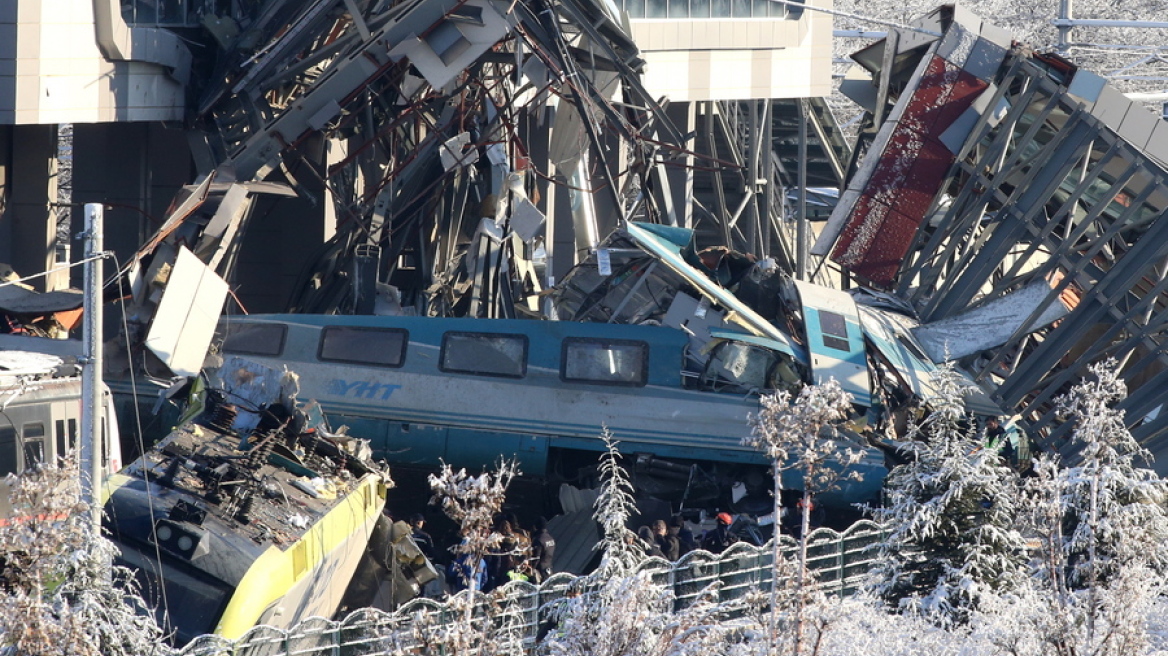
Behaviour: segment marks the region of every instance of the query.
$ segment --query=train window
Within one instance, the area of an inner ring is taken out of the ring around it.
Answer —
[[[58,459],[66,456],[68,451],[67,446],[67,442],[65,428],[65,420],[59,419],[55,421],[55,432],[56,450],[55,455]]]
[[[566,338],[562,346],[561,379],[567,381],[642,386],[647,383],[648,355],[648,346],[645,342],[618,340],[606,340],[583,338]]]
[[[406,347],[409,340],[407,331],[400,329],[388,329],[338,326],[324,327],[319,347],[318,359],[322,361],[346,362],[371,366],[400,367],[404,363]]]
[[[526,374],[527,336],[481,333],[449,332],[444,335],[440,360],[441,371],[516,378],[522,378]]]
[[[849,345],[846,321],[843,315],[829,311],[819,310],[818,312],[823,341],[826,347],[849,352]]]
[[[219,325],[219,335],[222,339],[222,351],[226,353],[233,353],[266,356],[277,356],[282,353],[286,335],[286,326],[275,324],[241,323],[224,323]]]
[[[0,476],[12,473],[19,473],[19,463],[17,447],[17,434],[14,428],[10,427],[0,427]]]
[[[77,448],[78,434],[78,421],[74,418],[70,418],[67,420],[68,440],[68,446],[70,450],[74,450]],[[110,416],[107,413],[106,417]]]
[[[772,350],[733,340],[726,340],[716,344],[710,354],[702,379],[702,388],[707,390],[735,393],[747,393],[753,391],[760,391],[777,387],[773,372],[776,364],[779,360],[778,354]]]
[[[44,452],[45,446],[44,441],[46,434],[44,423],[37,422],[33,423],[24,424],[22,428],[22,434],[24,453],[24,467],[27,468],[44,462]]]

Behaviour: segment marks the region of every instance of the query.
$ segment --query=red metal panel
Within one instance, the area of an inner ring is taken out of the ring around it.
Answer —
[[[916,232],[920,220],[905,215],[893,209],[888,209],[884,216],[877,238],[865,254],[862,263],[852,269],[854,273],[880,287],[888,287],[894,282],[905,252]]]
[[[913,92],[900,119],[900,125],[923,135],[927,134],[931,131],[940,107],[945,101],[944,96],[948,76],[953,67],[939,57],[933,56],[929,60],[916,88]]]
[[[864,192],[887,204],[891,204],[898,189],[902,187],[915,164],[924,145],[924,138],[914,131],[901,126],[894,132],[880,158],[879,162],[868,181]]]
[[[989,85],[960,68],[934,55],[930,60],[917,88],[913,93],[902,117],[901,124],[922,134],[938,136],[958,118]]]
[[[937,113],[937,119],[933,126],[932,135],[937,138],[959,118],[988,87],[987,83],[979,79],[962,69],[957,69],[951,84],[946,88],[946,100]]]
[[[926,140],[918,153],[917,158],[902,187],[895,207],[906,216],[915,218],[918,222],[923,220],[933,200],[941,190],[945,177],[955,160],[954,154],[940,142],[931,138]]]
[[[954,156],[939,140],[939,136],[958,118],[987,87],[985,83],[938,57],[932,57],[883,152],[878,155],[879,161],[862,191],[861,200],[854,206],[832,253],[832,259],[878,286],[890,286],[894,281],[896,273],[913,240],[916,231],[936,195],[940,192],[946,174],[954,161]]]
[[[863,263],[865,253],[869,250],[879,231],[889,207],[881,203],[875,203],[870,195],[863,195],[852,208],[847,222],[835,244],[831,256],[834,261],[846,267],[853,268]]]

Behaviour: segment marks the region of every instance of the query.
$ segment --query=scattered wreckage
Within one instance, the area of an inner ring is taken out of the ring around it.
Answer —
[[[393,608],[417,595],[438,574],[411,539],[408,524],[392,522],[383,512],[387,490],[393,485],[386,468],[370,459],[366,442],[329,429],[316,402],[300,403],[295,398],[295,377],[235,358],[225,364],[218,386],[201,390],[188,418],[152,449],[106,482],[105,531],[120,551],[118,563],[134,570],[145,598],[175,642],[182,645],[198,635],[214,633],[233,640],[257,624],[288,627],[310,616],[330,617],[356,607]]]
[[[218,323],[230,354],[233,326],[264,325],[289,337],[278,353],[249,354],[295,360],[324,406],[392,453],[451,454],[450,430],[491,433],[481,451],[462,451],[471,460],[525,451],[538,461],[556,440],[587,449],[579,429],[493,390],[538,373],[500,333],[543,345],[535,331],[609,340],[589,355],[617,358],[636,355],[638,340],[679,353],[667,372],[677,392],[740,398],[733,433],[745,435],[752,394],[836,377],[857,400],[857,434],[898,428],[916,405],[929,402],[929,372],[941,361],[953,360],[982,390],[968,401],[975,415],[1008,415],[1044,448],[1059,448],[1068,426],[1060,423],[1052,400],[1102,358],[1120,358],[1131,392],[1124,409],[1136,436],[1156,453],[1168,438],[1160,316],[1166,287],[1166,126],[1093,75],[1056,56],[1037,54],[958,6],[946,6],[854,55],[871,79],[848,79],[842,87],[869,112],[845,187],[811,251],[812,268],[799,264],[812,231],[794,230],[781,185],[747,180],[762,211],[741,222],[742,211],[679,213],[663,172],[689,141],[638,83],[641,60],[619,17],[608,4],[418,0],[389,8],[376,1],[339,15],[329,2],[306,3],[289,24],[265,12],[243,32],[224,35],[222,77],[204,90],[197,113],[208,142],[203,176],[177,199],[164,225],[125,269],[131,344],[150,355],[125,355],[111,378],[136,369],[198,376]],[[220,318],[255,199],[270,192],[325,198],[339,217],[336,235],[309,259],[283,315]],[[703,444],[682,434],[637,438],[637,447],[679,458],[735,461],[743,455],[726,433]],[[412,414],[395,403],[414,394],[412,348],[434,367],[422,387],[461,396],[452,407]],[[609,376],[626,401],[594,416],[593,441],[605,421],[646,405],[646,417],[668,409],[632,400],[656,383]],[[447,334],[498,347],[502,365],[445,364]],[[552,379],[551,396],[591,384],[564,374],[566,343],[530,355]],[[348,334],[386,329],[389,350],[321,351],[329,329]],[[698,193],[679,202],[726,209],[724,175],[748,170],[697,152],[716,184],[704,200]],[[325,168],[309,156],[323,138],[352,146]],[[268,44],[236,73],[229,43]],[[716,105],[722,123],[757,109],[727,100]],[[557,186],[572,202],[548,205],[543,197]],[[307,176],[321,182],[319,194],[306,191]],[[722,138],[752,130],[740,122]]]

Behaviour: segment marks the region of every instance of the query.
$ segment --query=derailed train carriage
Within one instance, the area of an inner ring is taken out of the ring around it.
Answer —
[[[382,511],[392,482],[385,467],[370,459],[365,442],[328,429],[314,402],[301,405],[285,392],[292,377],[239,361],[229,372],[241,385],[228,385],[195,396],[202,399],[189,418],[146,454],[107,481],[104,530],[120,552],[116,562],[134,571],[144,597],[176,644],[184,644],[198,635],[213,633],[234,640],[258,624],[285,628],[311,616],[330,617],[349,608],[372,606],[389,609],[414,596],[437,573],[414,544],[404,523],[392,524]],[[274,385],[285,389],[280,402],[266,403],[241,390]]]
[[[764,393],[835,378],[852,397],[856,412],[840,443],[866,453],[855,469],[864,477],[821,495],[823,503],[840,506],[877,499],[886,470],[885,454],[874,442],[892,423],[932,395],[930,373],[936,369],[907,331],[911,318],[873,305],[862,305],[846,292],[795,282],[773,270],[750,264],[732,285],[740,296],[768,299],[755,310],[723,285],[690,247],[691,231],[632,223],[612,234],[595,256],[576,268],[548,297],[558,320],[445,318],[409,316],[257,315],[223,318],[217,347],[226,355],[247,357],[274,367],[284,364],[300,373],[305,393],[317,398],[332,421],[348,425],[370,439],[375,452],[403,463],[434,465],[440,461],[474,467],[501,457],[517,459],[525,474],[564,473],[565,462],[592,462],[604,446],[599,434],[608,429],[625,452],[646,468],[686,473],[680,501],[692,507],[694,467],[721,468],[727,479],[765,479],[770,465],[764,455],[743,444]],[[987,415],[1000,413],[982,394],[966,399],[972,412]],[[802,489],[800,474],[790,469],[782,474],[785,489]]]

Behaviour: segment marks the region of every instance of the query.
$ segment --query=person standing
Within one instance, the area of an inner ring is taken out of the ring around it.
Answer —
[[[436,563],[436,555],[433,538],[424,530],[425,520],[424,516],[420,513],[415,513],[409,517],[408,522],[411,528],[411,536],[414,542],[419,549],[431,563]]]
[[[716,517],[717,524],[715,528],[707,532],[703,537],[702,544],[702,548],[714,554],[720,554],[738,540],[730,533],[730,527],[733,523],[733,518],[729,513],[723,512],[719,512]]]
[[[649,525],[642,525],[637,532],[638,544],[646,557],[654,557],[665,558],[664,554],[659,546],[652,529]]]
[[[665,558],[671,562],[675,562],[680,556],[680,548],[678,539],[669,533],[667,526],[664,520],[658,519],[652,523],[652,528],[658,547]]]
[[[672,516],[669,527],[669,533],[677,539],[679,548],[679,557],[684,555],[696,549],[697,547],[693,533],[686,525],[683,517],[680,514]]]
[[[536,584],[541,583],[551,576],[556,543],[551,534],[547,529],[547,519],[540,517],[535,520],[532,533],[530,538],[531,548],[530,562]]]

